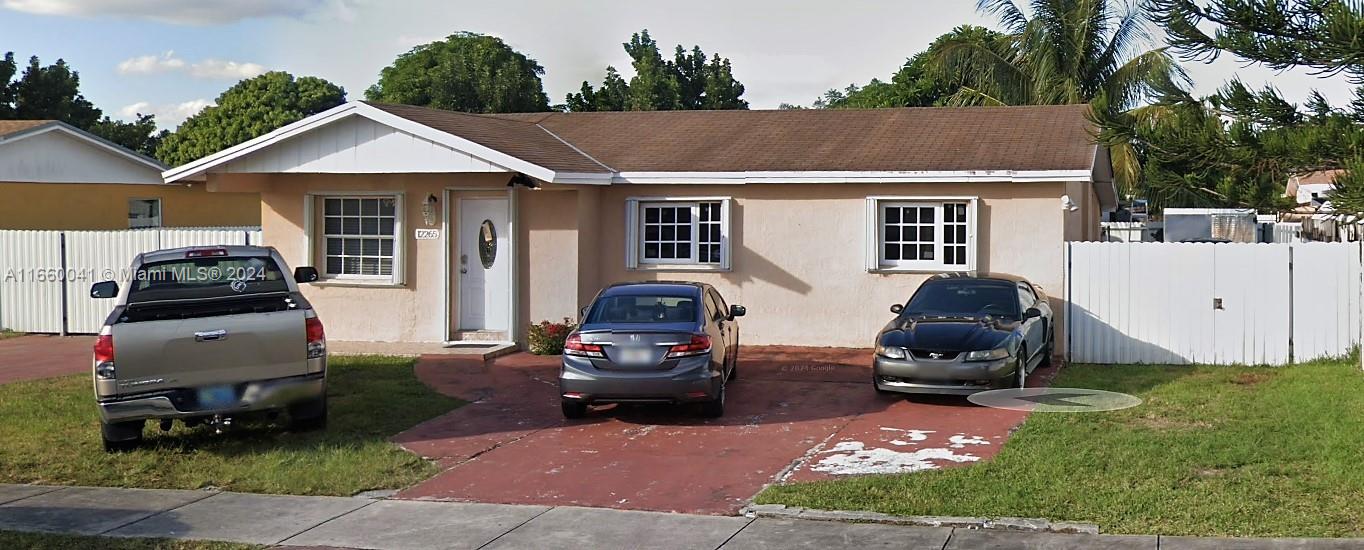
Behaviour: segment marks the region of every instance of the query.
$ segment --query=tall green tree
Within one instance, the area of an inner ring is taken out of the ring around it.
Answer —
[[[680,44],[676,47],[672,59],[666,59],[647,29],[632,35],[630,41],[622,45],[631,59],[635,74],[627,83],[614,67],[608,66],[600,89],[584,81],[579,92],[567,94],[565,108],[571,111],[676,110],[711,109],[748,109],[748,103],[743,98],[744,86],[733,76],[731,61],[716,54],[708,58],[698,45],[687,51]]]
[[[858,108],[917,107],[942,105],[956,93],[962,84],[960,74],[946,74],[933,70],[932,62],[948,44],[975,43],[998,54],[1006,54],[1009,44],[1001,33],[982,27],[970,25],[961,25],[935,39],[928,48],[910,57],[888,81],[873,79],[864,86],[851,85],[843,90],[831,89],[815,102],[815,107],[830,108]]]
[[[345,89],[323,79],[314,77],[296,77],[286,72],[275,71],[240,81],[219,95],[214,106],[207,107],[188,119],[162,141],[155,155],[163,162],[173,166],[186,163],[249,140],[296,121],[339,105],[345,102]]]
[[[1216,0],[1206,4],[1187,0],[1152,0],[1156,20],[1167,30],[1170,44],[1189,60],[1210,62],[1224,53],[1278,70],[1303,66],[1322,78],[1344,78],[1356,85],[1364,84],[1364,5],[1357,1],[1321,0]],[[1265,168],[1282,183],[1292,174],[1325,169],[1345,169],[1336,179],[1331,201],[1338,210],[1364,216],[1364,87],[1357,88],[1355,100],[1347,107],[1332,107],[1316,92],[1302,109],[1283,100],[1273,88],[1254,93],[1235,80],[1212,99],[1227,106],[1226,116],[1244,129],[1244,141],[1258,145],[1241,163]]]
[[[36,56],[32,57],[17,80],[18,66],[12,52],[8,52],[0,62],[0,119],[58,120],[67,123],[137,152],[150,155],[163,133],[157,133],[154,118],[150,115],[138,115],[137,121],[129,122],[114,120],[104,114],[80,93],[79,74],[60,59],[53,64],[44,66]]]
[[[381,71],[379,81],[365,92],[366,98],[374,101],[422,106],[448,110],[479,113],[534,112],[549,110],[549,102],[541,80],[544,70],[536,61],[513,49],[499,38],[468,32],[451,34],[444,40],[418,46],[399,56],[392,64]]]

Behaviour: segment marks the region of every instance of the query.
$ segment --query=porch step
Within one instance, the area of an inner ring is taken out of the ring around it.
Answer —
[[[506,331],[473,330],[469,331],[456,331],[453,341],[458,342],[476,342],[480,343],[495,342],[507,342],[511,339]]]

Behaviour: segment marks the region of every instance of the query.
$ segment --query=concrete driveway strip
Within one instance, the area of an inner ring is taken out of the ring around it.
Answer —
[[[905,550],[941,550],[947,543],[953,529],[944,527],[920,527],[763,518],[755,520],[721,547],[725,550],[782,550],[842,548],[857,548],[861,549],[890,548]]]
[[[3,504],[58,490],[61,487],[28,485],[0,485],[0,504]]]
[[[93,535],[102,533],[139,520],[211,497],[214,493],[199,491],[158,490],[113,488],[67,487],[0,505],[0,529]]]
[[[342,497],[317,497],[221,493],[209,498],[153,516],[105,534],[116,536],[214,540],[273,545],[325,522],[374,502],[366,499]]]
[[[1088,535],[1066,534],[1004,530],[974,530],[957,528],[944,550],[975,550],[980,549],[1003,550],[1088,550],[1101,548],[1107,550],[1155,550],[1164,546],[1158,546],[1157,536],[1117,535]]]
[[[663,550],[676,549],[718,548],[752,520],[740,517],[707,516],[571,507],[558,507],[544,513],[496,540],[485,548],[492,549],[584,548],[602,549],[647,548]]]
[[[380,501],[325,523],[284,541],[284,545],[391,549],[395,550],[440,548],[459,549],[477,549],[547,511],[550,507],[467,503],[407,501]]]
[[[1165,550],[1263,550],[1271,549],[1280,550],[1339,550],[1364,548],[1364,539],[1336,539],[1286,538],[1266,539],[1188,537],[1178,536],[1160,536],[1160,549]]]

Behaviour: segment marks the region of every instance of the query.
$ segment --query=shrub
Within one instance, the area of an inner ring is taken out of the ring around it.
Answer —
[[[530,326],[528,332],[529,352],[538,355],[557,355],[562,354],[565,342],[568,336],[577,326],[568,318],[564,318],[562,323],[557,323],[546,320]]]

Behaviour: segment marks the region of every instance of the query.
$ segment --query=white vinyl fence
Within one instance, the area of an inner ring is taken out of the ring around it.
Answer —
[[[1068,356],[1072,362],[1111,364],[1137,363],[1180,364],[1190,363],[1279,365],[1347,354],[1360,340],[1361,243],[1292,243],[1252,244],[1073,242],[1067,244],[1066,325]]]
[[[112,300],[89,299],[89,285],[104,280],[116,280],[125,285],[129,278],[128,269],[134,256],[140,253],[160,249],[195,246],[261,244],[260,228],[242,228],[204,228],[117,230],[113,231],[62,231],[0,230],[0,328],[23,332],[56,333],[97,333],[113,306]]]

